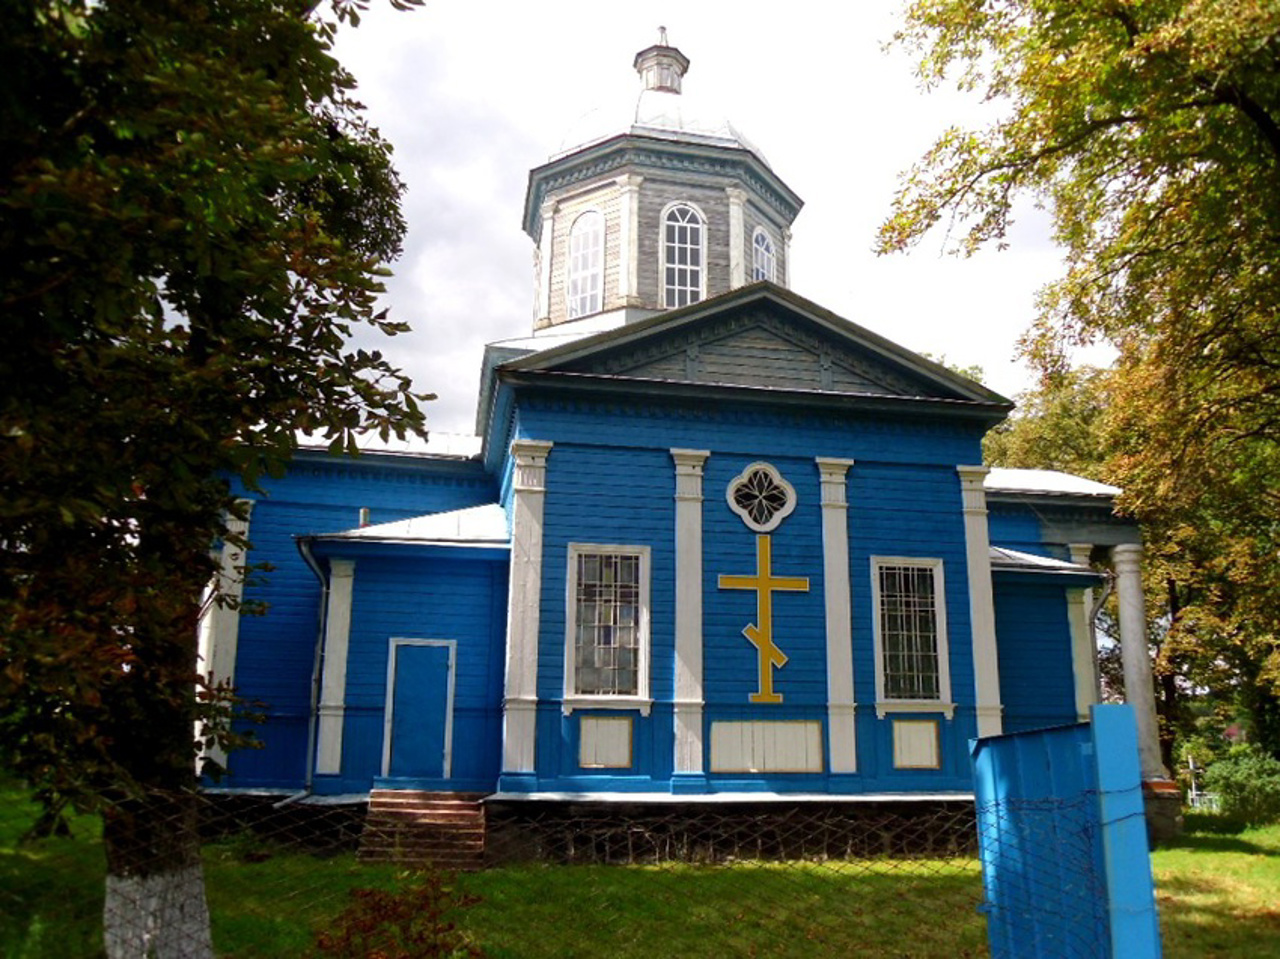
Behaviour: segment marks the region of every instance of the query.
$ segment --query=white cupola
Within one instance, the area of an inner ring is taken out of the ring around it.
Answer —
[[[535,244],[535,331],[579,323],[595,331],[688,305],[762,279],[787,286],[790,228],[803,202],[773,171],[762,154],[721,114],[685,93],[682,84],[691,60],[667,42],[666,28],[660,28],[659,42],[634,55],[641,88],[629,103],[594,109],[573,126],[562,147],[548,162],[530,172],[523,225]]]

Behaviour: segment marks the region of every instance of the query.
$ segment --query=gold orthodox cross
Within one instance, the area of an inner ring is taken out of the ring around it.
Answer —
[[[789,659],[774,643],[772,632],[772,592],[777,591],[791,591],[808,592],[809,578],[773,576],[771,561],[771,536],[757,535],[757,568],[754,575],[719,575],[718,586],[722,589],[745,589],[755,591],[757,596],[757,623],[747,624],[742,633],[758,650],[758,690],[749,697],[752,703],[782,703],[783,695],[773,691],[773,669],[782,667]]]

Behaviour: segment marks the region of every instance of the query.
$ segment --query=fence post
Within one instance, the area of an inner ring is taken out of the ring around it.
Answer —
[[[1100,826],[1113,959],[1160,959],[1162,954],[1146,830],[1146,822],[1139,764],[1136,722],[1132,708],[1127,705],[1095,705],[1090,708],[1099,802]]]

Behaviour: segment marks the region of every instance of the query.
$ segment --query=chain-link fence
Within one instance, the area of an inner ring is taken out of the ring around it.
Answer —
[[[462,796],[425,812],[400,798],[371,804],[283,803],[273,797],[210,795],[196,799],[199,843],[193,863],[202,869],[215,955],[240,957],[327,955],[546,957],[781,956],[964,957],[989,955],[973,804],[961,802],[761,802],[640,804],[489,802]],[[12,789],[0,813],[0,955],[67,959],[102,955],[105,858],[98,817],[71,817],[68,833],[21,839],[38,816]],[[1020,832],[1018,856],[1051,856],[1060,864],[1062,881],[1077,889],[1081,915],[1063,915],[1064,955],[1093,955],[1084,939],[1097,901],[1093,862],[1045,809],[1042,833]],[[134,940],[111,940],[134,951],[201,925],[185,892],[194,873],[181,870],[182,856],[168,850],[158,886],[139,881],[114,889],[115,909],[170,908],[169,932],[134,926]],[[143,876],[154,870],[140,843],[121,872]],[[1036,909],[1042,890],[1030,888],[1012,908]],[[142,811],[156,823],[178,812],[162,804]],[[982,838],[985,847],[1008,839],[995,834]],[[173,945],[171,956],[198,955]]]

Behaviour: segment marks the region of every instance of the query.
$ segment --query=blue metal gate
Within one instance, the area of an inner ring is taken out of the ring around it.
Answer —
[[[1145,823],[1134,717],[1129,706],[1094,706],[1089,724],[1018,733],[974,741],[972,749],[989,937],[992,959],[1158,959],[1161,953]]]

